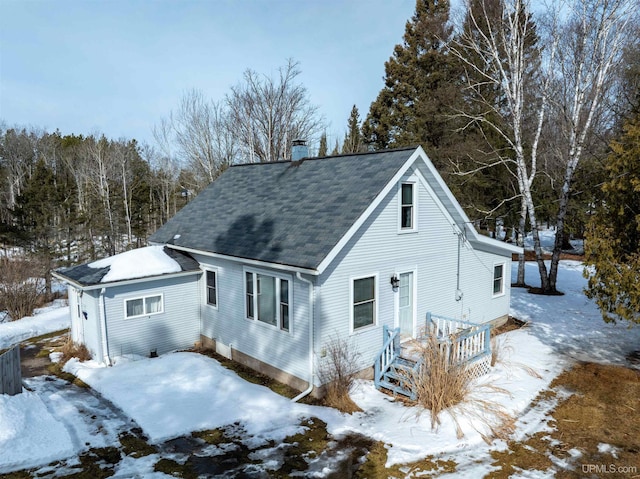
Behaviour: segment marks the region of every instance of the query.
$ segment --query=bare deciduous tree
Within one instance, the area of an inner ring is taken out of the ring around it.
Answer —
[[[530,5],[528,0],[480,0],[467,7],[467,14],[475,35],[463,34],[452,50],[464,63],[470,73],[468,87],[475,95],[475,100],[486,107],[479,113],[462,112],[469,122],[494,131],[506,142],[513,156],[499,158],[499,163],[510,165],[518,184],[521,199],[520,236],[524,233],[525,211],[531,225],[542,290],[546,293],[556,293],[557,269],[573,177],[583,155],[584,147],[607,92],[613,71],[620,60],[629,22],[633,21],[632,0],[575,0],[566,7],[556,4],[547,13],[550,20],[546,39],[541,45],[541,60],[528,56],[532,32],[529,26]],[[564,134],[561,158],[565,171],[556,220],[556,239],[550,271],[545,265],[539,240],[536,207],[531,189],[538,169],[538,152],[548,111],[552,106]],[[501,102],[487,101],[480,92],[488,84],[499,92]],[[501,22],[492,22],[496,6],[502,9]],[[519,268],[519,279],[524,280],[523,269]],[[496,122],[491,118],[500,118],[502,122]]]
[[[560,46],[558,50],[558,61],[553,70],[558,90],[554,95],[555,119],[562,134],[563,143],[559,148],[561,161],[565,168],[559,201],[556,223],[556,238],[549,272],[542,273],[543,289],[548,292],[556,292],[557,273],[574,175],[583,157],[586,143],[596,127],[595,123],[602,113],[605,102],[615,84],[612,77],[620,72],[624,49],[638,20],[637,3],[633,0],[576,0],[571,4],[568,17],[557,37]]]
[[[310,103],[307,89],[301,84],[295,82],[300,72],[297,61],[289,60],[286,66],[279,68],[277,79],[261,75],[251,70],[246,71],[242,82],[232,88],[226,99],[234,132],[242,149],[244,160],[248,162],[271,162],[290,158],[291,143],[294,139],[301,138],[310,141],[320,135],[324,128],[323,121],[318,112],[318,107]]]
[[[532,189],[532,185],[538,170],[538,148],[548,106],[548,77],[544,71],[544,65],[551,65],[557,50],[557,42],[553,41],[546,45],[546,51],[537,45],[538,37],[531,19],[530,3],[526,0],[507,0],[503,2],[482,0],[467,5],[467,21],[470,28],[463,31],[451,50],[466,66],[469,91],[478,108],[460,113],[468,121],[467,126],[475,125],[483,129],[491,129],[509,146],[507,154],[496,151],[498,158],[493,164],[505,164],[516,180],[521,201],[518,239],[522,247],[527,213],[533,230],[534,246],[541,273],[544,267]],[[524,255],[520,255],[518,274],[518,282],[524,285]],[[487,88],[493,93],[497,92],[497,97],[484,95]],[[535,127],[528,128],[529,123]]]
[[[13,258],[6,256],[0,256],[0,291],[0,310],[6,310],[13,321],[23,318],[32,314],[38,303],[39,299],[45,292],[45,286],[44,281],[40,280],[42,267],[33,261],[25,258]]]

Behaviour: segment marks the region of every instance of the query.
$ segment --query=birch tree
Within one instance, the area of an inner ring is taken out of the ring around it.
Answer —
[[[480,0],[467,3],[466,26],[450,49],[466,67],[467,88],[476,107],[459,111],[458,116],[466,119],[468,123],[462,128],[478,127],[487,133],[485,137],[495,133],[508,147],[506,151],[496,151],[497,158],[492,163],[481,165],[481,169],[505,164],[517,182],[520,201],[520,212],[518,242],[522,247],[527,214],[533,231],[534,245],[540,273],[542,278],[545,266],[543,261],[532,188],[538,169],[538,150],[548,105],[548,76],[544,76],[543,65],[552,63],[557,50],[557,43],[553,40],[544,51],[538,44],[538,37],[531,15],[530,3],[526,0]],[[518,283],[524,284],[524,255],[520,255],[518,274]]]
[[[615,83],[612,78],[622,69],[621,61],[624,47],[629,40],[633,25],[637,25],[637,3],[633,0],[576,0],[570,7],[568,18],[558,33],[557,40],[560,46],[554,70],[559,91],[553,98],[558,122],[557,127],[562,134],[564,145],[559,149],[565,169],[561,191],[558,201],[558,212],[556,222],[556,237],[549,271],[541,271],[544,292],[556,293],[557,274],[567,214],[575,172],[583,159],[587,142],[594,129],[594,123],[600,114]]]

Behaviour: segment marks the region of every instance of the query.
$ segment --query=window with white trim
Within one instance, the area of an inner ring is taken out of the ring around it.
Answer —
[[[400,225],[402,230],[411,230],[415,229],[415,212],[414,197],[415,183],[401,183],[401,192],[400,197],[401,201],[400,212]]]
[[[494,265],[493,286],[493,295],[496,296],[500,295],[504,293],[504,272],[505,264],[498,264]]]
[[[290,325],[290,283],[288,279],[283,278],[261,273],[247,271],[245,274],[245,296],[246,318],[256,320],[272,326],[284,331],[289,331]]]
[[[218,302],[217,289],[217,276],[216,271],[208,270],[205,271],[206,277],[206,298],[207,304],[212,306],[217,307]]]
[[[157,295],[147,296],[129,299],[125,300],[125,319],[127,319],[163,313],[163,295]]]
[[[353,322],[352,327],[354,331],[363,328],[374,325],[376,321],[376,301],[375,297],[376,289],[376,276],[354,279],[352,283],[352,297],[353,303],[352,308],[352,318]]]

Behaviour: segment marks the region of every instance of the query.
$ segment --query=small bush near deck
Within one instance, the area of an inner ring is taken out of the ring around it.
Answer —
[[[60,359],[61,364],[64,364],[72,358],[78,358],[81,362],[86,361],[91,359],[91,354],[84,344],[75,343],[69,336],[63,345],[61,350],[62,356]]]
[[[322,383],[325,384],[325,390],[324,403],[328,406],[333,407],[343,412],[350,413],[356,412],[361,410],[352,400],[349,395],[350,390],[356,378],[358,372],[359,354],[353,347],[351,343],[343,339],[335,337],[325,348],[325,356],[318,369],[318,376]]]
[[[441,412],[465,400],[470,392],[470,378],[463,365],[451,362],[446,348],[436,340],[435,335],[431,334],[426,342],[421,347],[419,352],[422,362],[422,366],[412,379],[415,385],[417,403],[422,407],[431,411],[431,424],[433,429],[440,424],[439,416]]]
[[[505,438],[514,431],[514,418],[498,403],[488,398],[495,394],[510,394],[506,390],[488,382],[474,381],[472,376],[468,373],[465,365],[449,360],[457,355],[455,340],[449,352],[445,345],[438,342],[434,334],[430,334],[428,340],[422,347],[420,352],[423,364],[412,379],[415,385],[418,405],[431,412],[431,425],[433,429],[440,424],[440,414],[447,409],[457,426],[457,432],[459,439],[464,435],[457,421],[457,415],[463,415],[474,423],[483,425],[482,430],[474,426],[488,444],[492,437]]]

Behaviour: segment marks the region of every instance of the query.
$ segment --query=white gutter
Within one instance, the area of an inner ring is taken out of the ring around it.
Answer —
[[[105,362],[108,366],[111,366],[111,360],[109,356],[108,349],[108,345],[106,325],[105,308],[104,299],[104,295],[107,289],[103,287],[100,292],[99,299],[99,312],[100,324],[102,340],[103,358]]]
[[[184,276],[203,274],[201,269],[195,270],[183,271],[175,273],[168,273],[137,278],[134,279],[114,281],[89,285],[84,285],[67,277],[62,273],[52,272],[51,275],[56,278],[64,282],[84,291],[120,286],[135,284],[169,278],[174,278]]]
[[[150,242],[151,245],[164,245],[171,249],[194,254],[231,261],[238,263],[284,271],[291,272],[302,273],[312,275],[318,275],[319,271],[314,269],[265,261],[233,256],[185,247],[167,243],[162,243]]]
[[[296,402],[305,397],[312,392],[314,386],[313,382],[314,374],[314,312],[315,306],[314,285],[311,281],[302,277],[300,272],[296,272],[296,277],[300,280],[308,284],[309,288],[309,333],[309,385],[307,389],[291,400],[292,402]]]

